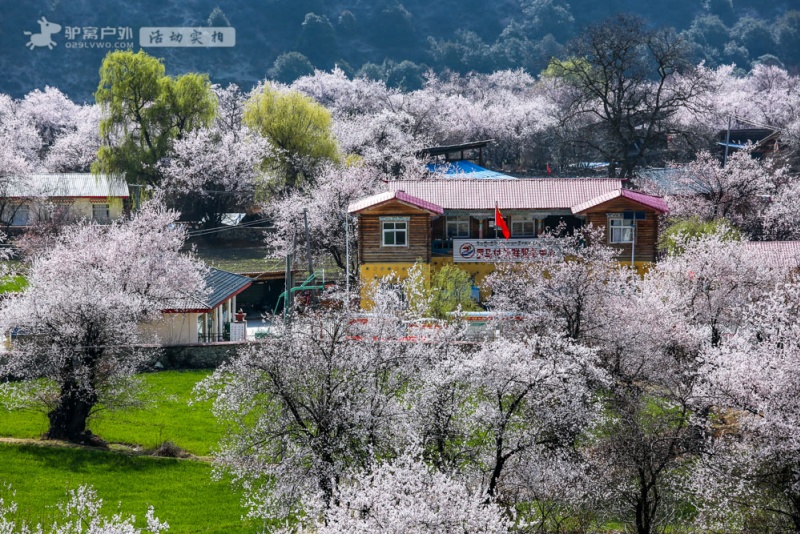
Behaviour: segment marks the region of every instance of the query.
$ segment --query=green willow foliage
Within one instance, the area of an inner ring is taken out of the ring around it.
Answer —
[[[103,143],[98,152],[98,160],[92,169],[97,172],[125,174],[129,182],[157,185],[161,182],[161,173],[156,164],[169,153],[173,140],[184,138],[185,134],[200,127],[209,126],[216,115],[217,101],[207,74],[190,73],[176,77],[167,76],[162,62],[140,50],[137,54],[130,51],[111,52],[105,58],[100,69],[100,83],[94,97],[104,112],[99,128]]]

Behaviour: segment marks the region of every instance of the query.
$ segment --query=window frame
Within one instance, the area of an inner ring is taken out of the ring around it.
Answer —
[[[110,211],[110,203],[92,203],[92,221],[102,224],[107,224],[111,222]],[[97,208],[101,208],[99,207],[104,207],[105,214],[102,218],[97,216]]]
[[[519,215],[515,216],[513,214],[510,218],[510,225],[511,237],[518,238],[527,238],[536,237],[536,219],[530,215]],[[531,232],[527,233],[524,230],[525,225],[530,225]],[[518,232],[514,229],[520,225],[524,228],[522,232]]]
[[[467,216],[450,216],[446,217],[445,228],[445,235],[447,240],[458,239],[468,239],[471,235],[471,218],[468,214]],[[455,226],[458,229],[462,225],[466,225],[466,233],[462,234],[459,230],[454,235],[451,235],[450,230],[451,225]]]
[[[608,214],[608,244],[635,244],[636,236],[636,221],[634,217],[626,218],[621,214]],[[630,238],[629,240],[622,240],[626,230],[629,230]]]
[[[406,248],[409,246],[410,222],[410,218],[406,217],[383,217],[380,219],[381,229],[381,247],[389,247],[393,248],[398,247],[402,247]],[[400,244],[397,244],[397,234],[404,234],[404,243]],[[387,243],[386,236],[391,234],[395,237],[393,239],[394,243]],[[403,225],[403,228],[397,228],[397,225]],[[387,228],[388,225],[392,225],[392,228]]]

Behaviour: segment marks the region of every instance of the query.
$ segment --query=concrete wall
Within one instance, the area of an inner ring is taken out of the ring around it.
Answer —
[[[154,370],[195,369],[211,369],[215,368],[235,355],[237,350],[247,344],[243,342],[224,342],[212,344],[194,344],[170,346],[146,346],[145,350],[152,352],[151,364]]]
[[[152,335],[159,343],[164,345],[185,344],[193,344],[198,342],[198,318],[200,314],[196,313],[164,313],[160,321],[143,325],[142,327],[148,339]]]

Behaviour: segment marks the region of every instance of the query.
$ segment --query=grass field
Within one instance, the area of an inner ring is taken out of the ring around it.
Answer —
[[[27,286],[27,281],[25,277],[21,275],[0,277],[0,294],[18,292],[24,290]]]
[[[205,462],[136,456],[112,452],[40,445],[5,444],[0,444],[0,481],[11,484],[16,491],[15,501],[19,504],[18,516],[32,522],[48,523],[54,512],[56,503],[66,500],[66,491],[84,484],[92,485],[103,500],[105,515],[119,511],[143,519],[149,505],[155,508],[156,516],[170,524],[172,533],[243,533],[256,531],[254,525],[240,521],[243,511],[239,502],[240,497],[226,481],[214,482],[211,478],[211,465]]]
[[[0,483],[10,483],[15,490],[20,516],[32,522],[47,522],[56,504],[66,498],[66,490],[85,484],[92,485],[104,501],[106,514],[116,512],[119,501],[125,514],[143,518],[148,506],[154,506],[157,516],[171,524],[170,532],[254,532],[255,526],[241,521],[240,495],[226,481],[216,482],[211,479],[211,464],[207,461],[166,459],[107,451],[55,446],[46,442],[29,444],[0,443]],[[170,371],[142,375],[149,392],[149,405],[143,409],[102,413],[89,424],[92,431],[110,443],[122,443],[153,449],[167,439],[193,454],[205,456],[211,453],[223,432],[210,411],[210,403],[187,406],[194,386],[209,371]],[[44,414],[24,411],[0,411],[0,437],[36,440],[45,432],[48,423]]]
[[[124,443],[154,449],[164,441],[171,441],[192,454],[204,456],[210,454],[217,444],[223,432],[210,411],[210,403],[201,403],[189,406],[187,402],[191,399],[193,386],[207,375],[209,371],[168,371],[142,375],[147,389],[147,406],[143,409],[131,409],[112,412],[100,412],[89,424],[91,431],[111,443]],[[38,438],[47,430],[47,419],[43,413],[24,411],[4,411],[0,410],[0,437]]]

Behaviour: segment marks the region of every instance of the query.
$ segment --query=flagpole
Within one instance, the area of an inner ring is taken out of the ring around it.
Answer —
[[[496,200],[495,215],[494,227],[495,231],[495,240],[498,240],[498,229],[497,218],[497,214],[499,207],[498,203]]]

